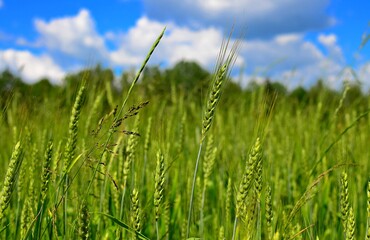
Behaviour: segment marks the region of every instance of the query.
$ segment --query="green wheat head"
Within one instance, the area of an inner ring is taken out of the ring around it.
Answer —
[[[0,221],[4,218],[4,213],[9,204],[9,202],[11,198],[12,193],[16,184],[17,178],[20,168],[22,162],[21,153],[22,151],[21,146],[19,141],[15,146],[15,147],[12,154],[3,185],[3,187],[0,196]]]
[[[237,193],[236,215],[238,219],[241,215],[244,215],[243,210],[243,206],[247,197],[249,191],[253,183],[254,178],[256,171],[256,166],[262,157],[262,152],[261,143],[259,138],[258,137],[249,155],[249,163],[250,163],[246,168],[245,172],[240,183],[238,192]]]
[[[163,199],[164,194],[165,170],[164,161],[164,157],[161,151],[159,150],[157,154],[157,163],[155,177],[155,187],[154,198],[155,214],[155,218],[157,222],[160,216],[160,209]]]
[[[64,168],[63,173],[66,174],[69,167],[74,157],[77,144],[78,122],[79,122],[80,114],[82,106],[83,95],[85,91],[85,86],[83,85],[79,90],[73,106],[69,124],[69,129],[68,138],[64,154]]]
[[[348,224],[347,224],[349,212],[349,202],[348,183],[348,179],[347,174],[346,172],[342,172],[340,182],[341,182],[340,201],[341,216],[342,220],[343,227],[345,232],[347,232],[347,228]]]

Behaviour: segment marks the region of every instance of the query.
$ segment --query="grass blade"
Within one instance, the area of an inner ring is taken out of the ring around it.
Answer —
[[[151,240],[150,239],[141,233],[136,231],[132,228],[126,224],[115,217],[105,213],[98,213],[110,219],[115,223],[121,227],[125,230],[134,234],[141,239],[147,240]]]

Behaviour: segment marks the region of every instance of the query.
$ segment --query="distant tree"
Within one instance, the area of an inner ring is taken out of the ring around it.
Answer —
[[[163,92],[168,90],[168,85],[170,84],[166,84],[163,75],[163,73],[159,67],[160,66],[152,66],[144,68],[144,71],[142,79],[141,86],[147,94],[157,93],[162,94]]]
[[[50,83],[49,79],[45,78],[44,78],[39,81],[32,85],[31,84],[33,91],[37,93],[38,92],[44,93],[51,90],[53,87],[54,86]]]
[[[306,104],[307,104],[308,100],[307,91],[301,86],[300,86],[296,88],[289,94],[290,99],[295,100],[299,103]]]
[[[167,84],[169,83],[173,85],[178,89],[184,90],[187,93],[199,94],[202,89],[207,89],[209,82],[209,76],[210,76],[209,72],[202,68],[200,65],[195,62],[180,61],[172,68],[165,71],[165,79]]]
[[[314,86],[311,87],[307,93],[308,98],[311,104],[312,103],[316,103],[320,102],[324,103],[326,107],[330,107],[339,100],[340,95],[339,94],[339,93],[334,90],[330,89],[329,87],[325,85],[324,81],[321,79],[319,79]]]
[[[141,84],[140,88],[145,90],[146,94],[157,95],[163,97],[167,96],[169,97],[173,91],[180,92],[186,96],[199,98],[208,88],[210,76],[209,72],[208,72],[195,62],[181,61],[171,68],[165,70],[161,70],[158,66],[146,67],[143,73],[142,78],[139,84]],[[126,81],[128,75],[124,75],[124,77],[122,80]]]
[[[344,106],[345,106],[349,107],[354,105],[358,105],[363,108],[363,110],[368,108],[368,101],[363,92],[361,88],[361,85],[357,84],[351,84],[349,89],[344,100]]]
[[[13,94],[13,91],[19,80],[20,82],[20,79],[19,79],[15,76],[7,69],[0,74],[0,96],[1,94],[0,103],[1,111],[5,111],[5,109],[7,105],[7,103]]]
[[[247,84],[247,86],[246,90],[249,91],[255,91],[259,89],[260,87],[261,89],[261,84],[258,83],[257,80],[253,79]]]
[[[0,90],[1,92],[10,90],[17,86],[21,86],[24,85],[24,84],[20,78],[15,75],[8,69],[5,69],[0,75]]]
[[[268,78],[265,83],[265,88],[266,94],[276,94],[280,96],[285,96],[287,94],[287,90],[285,86],[279,82],[271,82]]]
[[[87,83],[91,82],[93,87],[94,86],[101,87],[105,85],[105,82],[108,82],[112,84],[114,79],[114,74],[112,70],[108,68],[104,69],[101,65],[98,64],[95,68],[90,68],[84,69],[76,73],[72,73],[67,75],[64,80],[67,86],[76,86],[81,83],[83,79],[87,80]]]
[[[225,95],[231,94],[242,93],[243,90],[242,89],[240,85],[232,80],[233,79],[229,79],[226,83],[225,85],[224,92]]]
[[[93,98],[95,97],[95,93],[100,92],[101,89],[107,89],[107,94],[105,95],[106,99],[105,100],[109,102],[112,106],[113,96],[118,94],[118,90],[113,86],[114,80],[114,75],[113,70],[108,68],[104,68],[100,65],[96,65],[94,68],[90,68],[84,69],[76,73],[70,74],[67,75],[64,80],[65,86],[66,103],[69,107],[72,103],[72,101],[76,92],[83,80],[85,80],[87,85],[90,89],[90,94],[86,94],[85,96],[87,99],[91,97]]]
[[[53,86],[47,78],[44,78],[39,81],[33,84],[28,87],[28,92],[31,97],[32,95],[32,98],[33,100],[42,101],[46,99],[47,98],[54,97],[54,95],[53,95],[58,87],[57,86]]]

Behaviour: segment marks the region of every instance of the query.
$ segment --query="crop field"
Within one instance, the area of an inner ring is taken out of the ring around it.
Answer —
[[[188,77],[189,71],[160,72],[153,68],[143,69],[161,39],[160,35],[137,73],[124,74],[121,88],[114,86],[110,72],[99,67],[68,76],[64,85],[59,87],[43,84],[28,86],[14,84],[10,88],[2,84],[0,131],[0,239],[247,239],[370,239],[370,138],[369,95],[361,93],[358,86],[345,84],[341,91],[331,90],[319,83],[310,90],[298,89],[287,93],[271,82],[241,90],[229,78],[239,45],[223,43],[213,74],[199,73],[204,79],[193,79],[198,85],[189,86],[189,81],[179,81]]]

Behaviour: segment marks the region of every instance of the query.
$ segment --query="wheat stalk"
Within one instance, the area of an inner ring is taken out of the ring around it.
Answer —
[[[202,132],[195,167],[193,174],[192,188],[189,202],[188,217],[187,225],[186,238],[190,237],[189,236],[190,230],[190,224],[192,212],[195,187],[202,148],[206,135],[210,128],[212,124],[214,118],[216,107],[220,99],[222,91],[222,88],[230,73],[232,67],[235,62],[236,58],[236,54],[240,45],[240,41],[235,41],[227,56],[228,45],[230,40],[231,34],[228,40],[222,44],[218,58],[215,73],[211,82],[207,104],[204,112],[202,124]]]
[[[104,149],[100,156],[100,160],[102,158],[105,151],[112,137],[115,130],[114,126],[116,125],[127,103],[129,97],[135,85],[139,79],[146,65],[153,53],[156,48],[164,35],[166,29],[165,27],[153,44],[142,64],[133,81],[131,84],[127,94],[113,121],[109,132],[106,140],[104,144]],[[91,179],[93,179],[94,179],[98,170],[100,162],[98,162],[94,168],[93,173]],[[90,181],[86,191],[86,195],[88,195],[93,181],[91,180]],[[120,216],[122,215],[121,213]]]
[[[206,190],[209,183],[209,178],[212,172],[215,162],[217,152],[217,148],[213,146],[214,144],[213,135],[211,134],[208,139],[206,149],[203,165],[203,187],[201,203],[200,214],[200,231],[201,235],[203,235],[204,227],[204,210],[205,200]]]
[[[123,216],[123,207],[124,199],[128,183],[128,179],[129,175],[132,170],[133,166],[133,162],[135,159],[136,148],[138,143],[137,135],[131,134],[129,137],[126,152],[127,152],[127,156],[124,163],[123,168],[123,190],[121,198],[120,217],[121,219]],[[134,128],[134,132],[138,132],[139,117],[135,119]]]
[[[148,154],[151,144],[151,135],[152,121],[152,117],[150,116],[148,120],[148,122],[145,135],[144,146],[144,162],[142,172],[142,177],[141,184],[145,184],[145,172],[147,164],[148,158]]]

